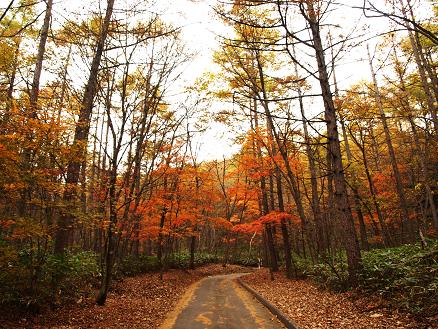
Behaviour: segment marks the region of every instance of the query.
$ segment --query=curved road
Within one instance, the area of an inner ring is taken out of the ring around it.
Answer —
[[[189,288],[175,309],[169,316],[161,328],[166,329],[279,329],[285,327],[267,309],[256,300],[245,290],[236,283],[234,279],[240,276],[239,274],[233,274],[231,275],[222,275],[205,278]]]

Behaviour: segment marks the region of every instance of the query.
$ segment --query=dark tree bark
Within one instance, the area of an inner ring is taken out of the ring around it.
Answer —
[[[38,50],[31,88],[29,95],[29,106],[28,111],[26,114],[26,119],[30,121],[38,119],[38,103],[40,84],[40,80],[42,72],[48,34],[52,13],[53,0],[48,0],[47,2],[44,20],[39,41]],[[28,211],[28,204],[31,199],[33,186],[32,187],[32,182],[28,182],[28,183],[21,193],[21,199],[18,206],[20,214],[20,216],[24,216]],[[32,171],[32,160],[33,150],[26,145],[22,154],[22,162],[25,174],[25,176],[33,176],[29,173]],[[26,140],[29,142],[34,139],[34,131],[30,131],[26,136]],[[15,71],[14,73],[14,79],[15,77]]]
[[[370,68],[373,80],[375,96],[379,112],[380,119],[383,126],[385,136],[385,140],[387,145],[390,158],[390,162],[396,183],[396,188],[399,200],[400,208],[402,212],[401,216],[402,230],[402,240],[406,242],[413,240],[413,231],[411,223],[409,219],[409,215],[408,206],[406,198],[404,191],[400,172],[397,163],[395,152],[393,145],[387,120],[383,107],[382,99],[374,70],[372,63],[370,54],[368,48],[368,55]]]
[[[359,128],[359,132],[360,140],[358,140],[352,133],[351,135],[355,144],[356,144],[360,151],[362,157],[362,161],[367,179],[370,195],[371,193],[372,202],[376,211],[378,219],[382,232],[382,237],[384,246],[388,247],[392,244],[390,235],[378,200],[377,196],[378,192],[373,182],[368,163],[368,158],[366,153],[364,137],[361,128]],[[370,217],[373,217],[370,211]]]
[[[352,215],[348,199],[348,196],[343,167],[339,137],[337,125],[336,111],[331,90],[330,85],[320,32],[319,20],[315,11],[312,0],[307,0],[307,12],[301,7],[303,16],[305,17],[310,27],[318,69],[319,83],[321,88],[325,112],[325,118],[327,126],[327,135],[329,151],[332,157],[333,163],[333,178],[335,190],[334,196],[337,213],[341,216],[343,231],[343,243],[347,253],[347,257],[349,277],[349,281],[352,286],[357,286],[358,282],[358,274],[362,266],[359,244],[357,239]]]
[[[38,117],[37,112],[37,104],[39,95],[40,81],[41,76],[44,57],[46,48],[46,44],[49,30],[52,11],[53,0],[48,0],[47,3],[44,21],[43,26],[41,30],[41,35],[39,43],[34,74],[33,77],[32,86],[29,97],[30,106],[30,110],[29,117],[34,119]]]
[[[351,186],[351,189],[353,193],[354,203],[355,210],[358,218],[359,223],[360,235],[360,240],[362,249],[369,250],[369,246],[367,236],[366,227],[362,210],[361,205],[361,200],[357,186],[355,185],[357,180],[356,174],[354,171],[352,175],[354,180]],[[344,120],[340,119],[347,157],[348,162],[350,165],[353,159],[350,148],[349,143],[348,137],[345,126]]]
[[[76,188],[79,181],[81,163],[85,159],[92,112],[94,99],[97,90],[98,74],[105,43],[107,37],[115,0],[108,0],[105,17],[104,19],[91,66],[90,73],[81,104],[78,121],[76,126],[72,148],[77,154],[68,164],[67,168],[66,183],[63,199],[67,206],[74,202],[76,195]],[[73,230],[74,216],[70,210],[66,209],[61,214],[58,223],[58,228],[55,237],[55,246],[54,250],[56,254],[63,254],[71,240]]]
[[[268,247],[270,259],[270,265],[273,272],[277,272],[279,268],[278,265],[277,254],[275,248],[275,243],[274,238],[272,232],[272,228],[270,224],[265,224],[266,238],[266,242]],[[269,213],[269,207],[268,194],[265,177],[260,177],[260,187],[262,198],[261,202],[262,206],[261,212],[264,216]],[[254,98],[254,127],[257,132],[259,127],[257,112],[257,102]],[[261,143],[258,139],[256,142],[256,153],[258,161],[262,161]]]

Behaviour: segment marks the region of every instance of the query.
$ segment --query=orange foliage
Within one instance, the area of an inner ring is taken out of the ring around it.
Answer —
[[[283,220],[288,221],[295,221],[299,220],[298,217],[297,217],[285,212],[273,211],[272,211],[265,215],[263,216],[258,219],[261,223],[279,223]]]
[[[256,221],[256,222],[240,224],[234,226],[232,230],[234,232],[244,234],[248,234],[261,233],[263,230],[263,225],[259,222]]]

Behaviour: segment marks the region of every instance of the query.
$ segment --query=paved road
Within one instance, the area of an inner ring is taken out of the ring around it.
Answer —
[[[208,277],[202,280],[190,288],[181,300],[176,308],[168,318],[161,329],[274,329],[285,328],[269,311],[233,280],[240,275],[233,274]]]

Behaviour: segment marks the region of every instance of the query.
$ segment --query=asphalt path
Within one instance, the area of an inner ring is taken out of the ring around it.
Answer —
[[[239,285],[234,279],[242,274],[233,274],[231,275],[222,275],[205,278],[189,288],[178,304],[174,311],[170,314],[161,328],[165,329],[279,329],[284,327],[275,317],[248,292]]]

